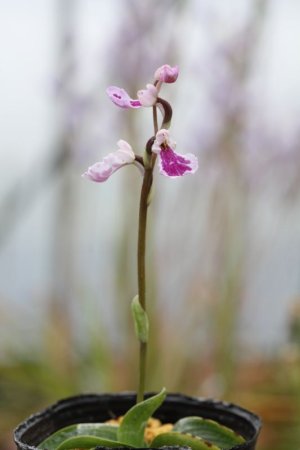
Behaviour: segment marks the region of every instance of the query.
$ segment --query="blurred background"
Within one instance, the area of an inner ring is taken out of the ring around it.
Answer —
[[[174,180],[155,175],[155,191],[149,215],[148,244],[148,286],[151,327],[148,390],[157,390],[165,385],[169,391],[232,400],[260,414],[265,422],[258,450],[300,450],[300,52],[300,3],[292,0],[243,0],[228,2],[220,0],[43,0],[0,0],[1,59],[0,88],[1,92],[0,299],[0,449],[13,449],[11,430],[26,416],[60,398],[80,392],[135,390],[137,382],[137,345],[133,330],[129,304],[137,291],[136,266],[137,215],[141,180],[136,168],[125,168],[102,185],[82,179],[81,172],[115,148],[120,137],[130,142],[139,153],[153,132],[151,109],[123,111],[112,104],[104,92],[109,84],[125,87],[133,95],[152,79],[155,69],[165,63],[180,65],[180,75],[176,84],[163,86],[162,94],[173,106],[172,134],[180,153],[193,152],[199,157],[199,170],[195,176]]]

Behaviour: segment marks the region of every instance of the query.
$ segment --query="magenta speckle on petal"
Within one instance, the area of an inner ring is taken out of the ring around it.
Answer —
[[[131,100],[130,103],[132,107],[140,107],[142,106],[140,101],[138,100]]]
[[[197,170],[198,166],[197,159],[194,155],[190,155],[190,154],[185,157],[176,153],[169,147],[162,147],[160,154],[159,152],[160,159],[161,173],[169,177],[179,177],[189,173],[193,173]]]

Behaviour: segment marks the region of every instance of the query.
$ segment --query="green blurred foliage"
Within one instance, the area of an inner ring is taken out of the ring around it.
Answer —
[[[0,437],[0,449],[7,450],[12,447],[11,430],[26,417],[61,398],[81,392],[114,391],[135,389],[136,367],[127,364],[127,360],[134,360],[137,355],[137,345],[127,349],[120,359],[114,350],[103,347],[98,336],[96,341],[92,335],[84,353],[73,351],[71,360],[57,366],[60,351],[58,347],[50,349],[45,346],[43,351],[34,355],[29,350],[27,355],[15,355],[9,364],[0,366]],[[264,424],[258,450],[297,450],[300,440],[300,352],[291,344],[277,358],[268,361],[258,358],[246,363],[238,360],[235,363],[233,380],[221,396],[257,412],[262,417]],[[192,358],[182,358],[180,354],[176,362],[176,375],[175,380],[170,376],[167,385],[169,391],[181,391],[193,395],[206,395],[206,383],[208,374],[212,375],[212,368],[216,366],[212,360],[212,354],[207,358],[196,355]],[[159,351],[155,357],[151,356],[149,363],[148,382],[149,389],[158,389],[158,380],[163,378],[161,370],[174,373],[173,357],[170,359],[171,367],[164,365],[159,370],[161,355]],[[177,353],[177,340],[170,339],[166,342],[164,336],[157,333],[157,347],[165,353]],[[217,364],[220,379],[226,380],[227,368]],[[218,386],[211,387],[210,394],[215,390],[217,396]],[[130,321],[128,328],[133,327]]]

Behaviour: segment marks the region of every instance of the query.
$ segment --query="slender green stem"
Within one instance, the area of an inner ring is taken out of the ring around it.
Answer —
[[[153,176],[152,175],[153,168],[149,167],[145,169],[140,199],[139,220],[138,243],[138,289],[139,301],[144,310],[146,311],[146,274],[145,267],[146,245],[146,231],[147,221],[148,199],[151,188]],[[139,375],[139,385],[138,389],[137,402],[143,401],[145,388],[146,368],[147,343],[140,342],[140,352]]]
[[[159,127],[158,124],[157,107],[155,104],[153,107],[153,116],[154,134],[156,135],[158,131]],[[152,169],[154,168],[157,156],[155,153],[152,153],[151,160],[151,165]]]
[[[147,343],[140,342],[140,357],[139,378],[139,383],[137,397],[137,403],[143,402],[144,398],[145,386],[146,376],[146,372],[147,352]]]
[[[139,218],[138,243],[138,289],[139,301],[143,309],[146,311],[146,271],[145,267],[146,245],[147,211],[148,213],[148,201],[153,179],[153,170],[156,158],[156,154],[152,154],[151,159],[151,163],[145,167],[145,171],[143,181],[140,199]],[[139,374],[139,383],[137,397],[137,402],[141,402],[144,398],[146,376],[147,344],[148,343],[140,342]],[[158,131],[157,105],[153,105],[153,123],[155,136]]]
[[[157,107],[155,104],[153,107],[153,117],[154,131],[155,135],[158,131],[158,122],[157,111]]]
[[[151,189],[152,181],[152,168],[146,168],[144,176],[143,181],[140,199],[139,220],[138,245],[138,287],[139,301],[142,307],[146,310],[146,291],[145,268],[146,239],[147,212],[148,210],[148,197]]]

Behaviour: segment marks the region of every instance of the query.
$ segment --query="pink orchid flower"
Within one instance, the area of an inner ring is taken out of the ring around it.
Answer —
[[[150,107],[154,105],[157,101],[158,96],[161,86],[163,82],[168,83],[172,83],[176,81],[178,76],[179,71],[178,66],[171,67],[170,65],[165,64],[157,69],[154,76],[155,80],[155,84],[147,84],[146,89],[140,90],[136,93],[138,98],[132,99],[126,91],[122,88],[115,86],[109,86],[106,90],[106,92],[113,103],[122,108],[126,109],[131,108]]]
[[[165,64],[157,69],[155,72],[154,76],[155,80],[166,83],[173,83],[177,80],[179,72],[179,69],[177,65],[173,67],[167,64]]]
[[[142,106],[140,101],[137,99],[131,99],[127,92],[123,89],[115,86],[109,86],[106,90],[106,92],[113,103],[120,107],[125,109],[132,108],[139,108]]]
[[[151,84],[147,84],[146,89],[137,91],[138,98],[134,99],[130,98],[129,94],[123,89],[115,86],[111,86],[106,89],[106,92],[113,103],[120,107],[125,109],[132,108],[140,108],[141,106],[148,107],[152,106],[156,103],[158,94],[158,90],[155,86]]]
[[[115,152],[111,153],[104,157],[102,161],[96,163],[88,168],[88,169],[82,176],[92,181],[99,182],[103,182],[107,180],[112,174],[122,167],[126,165],[131,164],[135,162],[135,155],[130,144],[123,140],[119,140],[117,144],[119,148]]]
[[[168,177],[174,178],[182,176],[188,174],[193,174],[197,171],[198,167],[198,160],[196,156],[192,154],[181,155],[175,152],[176,143],[170,139],[169,131],[165,129],[161,129],[156,135],[156,137],[151,150],[159,155],[159,163],[160,173]]]

